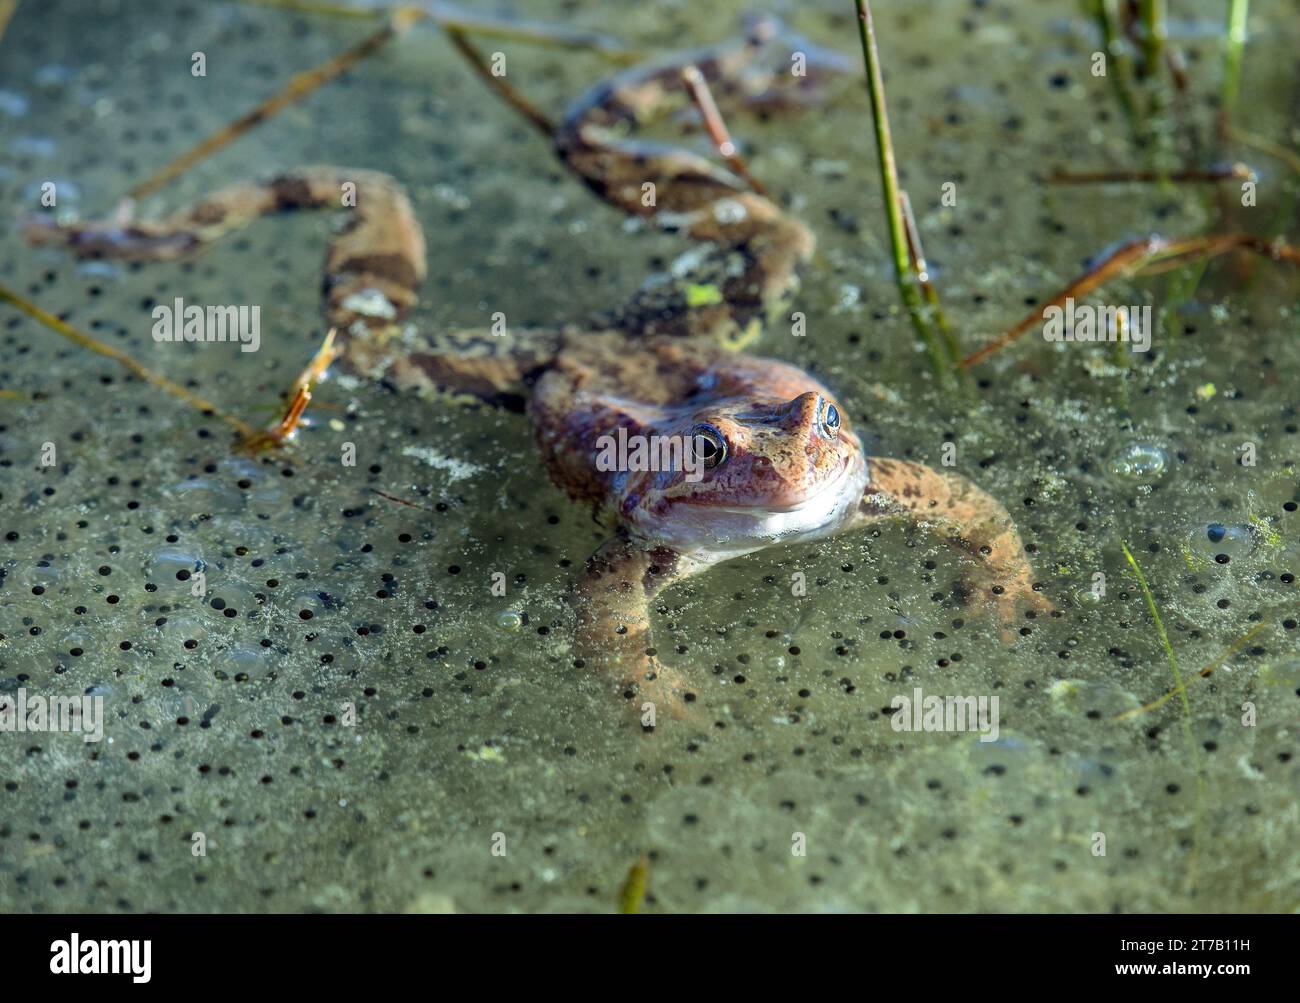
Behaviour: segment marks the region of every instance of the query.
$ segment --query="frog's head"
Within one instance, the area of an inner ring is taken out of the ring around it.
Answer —
[[[653,429],[660,436],[680,437],[690,444],[684,463],[673,469],[648,472],[627,483],[623,494],[623,517],[637,530],[681,549],[699,548],[745,551],[779,542],[813,538],[835,530],[857,507],[869,477],[862,443],[849,427],[847,417],[825,389],[818,386],[787,400],[721,399],[696,409],[687,408]]]

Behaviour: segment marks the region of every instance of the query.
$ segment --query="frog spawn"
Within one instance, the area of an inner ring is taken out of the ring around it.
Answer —
[[[337,441],[317,430],[302,437],[309,464],[224,468],[225,430],[183,412],[95,360],[51,354],[43,332],[3,319],[0,346],[6,369],[49,396],[2,417],[5,584],[1,686],[105,694],[113,742],[92,752],[59,736],[24,736],[0,769],[0,903],[11,909],[548,909],[607,911],[630,861],[651,848],[650,909],[1186,908],[1178,884],[1186,854],[1174,823],[1194,814],[1195,784],[1176,714],[1110,725],[1116,691],[1150,700],[1170,685],[1143,606],[1111,563],[1112,587],[1097,610],[1026,620],[1025,647],[1012,659],[950,602],[958,567],[921,539],[889,532],[750,563],[662,597],[663,651],[697,680],[698,698],[724,726],[677,738],[665,727],[649,740],[609,725],[604,691],[572,664],[558,588],[593,542],[587,516],[540,483],[525,434],[478,410],[446,418],[364,385],[320,401],[370,453],[346,475],[336,469]],[[250,415],[275,400],[313,346],[298,320],[315,314],[313,222],[252,230],[238,248],[162,273],[83,274],[67,263],[8,254],[27,292],[101,334],[147,350],[140,304],[177,293],[277,302],[295,320],[232,380],[210,356],[159,358],[208,396]],[[1273,907],[1240,880],[1239,853],[1256,851],[1285,870],[1295,852],[1271,814],[1295,781],[1294,738],[1267,722],[1295,707],[1294,613],[1280,635],[1261,638],[1192,690],[1194,743],[1208,770],[1215,807],[1197,908]],[[1184,582],[1181,546],[1213,525],[1254,526],[1245,507],[1223,510],[1209,460],[1169,440],[1169,464],[1131,542],[1156,589],[1180,657],[1211,656],[1248,626],[1254,593],[1267,614],[1293,600],[1296,560],[1266,544]],[[1004,471],[1037,455],[1010,438],[1028,428],[1073,429],[1010,403],[972,463],[1003,452],[985,471],[1011,503],[1023,487],[1028,541],[1084,570],[1126,523],[1131,484],[1098,489],[1075,466],[1119,449],[1121,437],[1093,432],[1061,462],[1066,487],[1051,495]],[[867,287],[869,338],[847,322],[810,342],[828,370],[863,360],[910,403],[870,416],[878,435],[920,451],[939,431],[889,320],[889,285]],[[893,733],[883,709],[917,681],[937,692],[995,691],[1004,697],[1001,740]],[[202,131],[180,123],[155,136],[138,126],[139,101],[84,158],[106,198]],[[492,120],[487,102],[448,125],[464,147],[401,166],[426,187],[456,173],[480,205],[521,176],[484,171],[499,160],[500,129],[477,142],[470,118]],[[485,258],[512,262],[509,271],[461,275],[465,221],[452,226],[433,281],[442,300],[493,301],[526,241],[488,227],[475,234]],[[602,282],[578,280],[593,309],[607,302],[606,278],[649,271],[594,211],[565,276],[603,265]],[[144,74],[116,58],[127,37],[82,40],[119,71],[123,94],[146,93],[185,116],[193,83]],[[574,283],[547,282],[544,264],[507,309],[571,315]],[[1276,455],[1295,456],[1295,420],[1266,397],[1233,406],[1241,424],[1277,427]],[[252,14],[246,80],[283,50],[284,21]],[[400,451],[432,443],[484,470],[456,483]],[[395,98],[386,74],[365,72],[332,99],[370,109]],[[1087,811],[1105,820],[1109,854],[1099,859],[1060,824]],[[174,577],[172,552],[203,562],[211,587],[202,604]],[[49,31],[31,32],[18,20],[6,42],[38,59],[56,59]],[[1060,678],[1106,682],[1060,714],[1046,691]],[[3,166],[25,180],[40,149],[4,143]],[[69,468],[39,472],[31,458],[52,433]],[[380,140],[339,134],[332,119],[310,124],[331,149]],[[1257,699],[1266,724],[1246,731],[1225,708]],[[290,125],[266,139],[296,154],[316,139]],[[929,43],[890,21],[882,25],[914,61]],[[472,103],[475,83],[447,73],[444,93]],[[529,617],[518,632],[495,634],[500,607]],[[1291,493],[1274,498],[1262,518],[1294,519]],[[998,26],[967,4],[951,28]],[[510,854],[489,858],[484,838],[501,825]],[[425,506],[415,511],[367,493],[371,485]],[[920,127],[898,139],[923,156],[931,150]],[[790,595],[790,574],[802,569],[810,586],[804,601]],[[1018,89],[1005,112],[1036,127]],[[195,830],[217,847],[197,862],[189,852]],[[491,572],[506,574],[508,596],[488,599]],[[138,29],[185,33],[157,13]],[[1169,494],[1200,491],[1171,519]],[[28,118],[60,122],[60,105],[45,104]],[[345,703],[358,707],[362,728],[345,732]],[[1051,562],[1046,576],[1055,590],[1072,578]],[[302,44],[330,48],[304,20]],[[953,235],[953,271],[970,272]],[[1062,107],[1060,128],[1077,128],[1076,112]],[[795,832],[804,834],[808,856],[791,854]],[[833,198],[848,206],[853,178]],[[860,259],[859,244],[830,249]]]

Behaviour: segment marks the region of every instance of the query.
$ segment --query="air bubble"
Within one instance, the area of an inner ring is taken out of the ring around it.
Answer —
[[[1126,480],[1145,482],[1154,481],[1163,475],[1169,463],[1168,453],[1161,446],[1151,443],[1132,443],[1119,451],[1111,461],[1111,470],[1114,475]]]
[[[511,610],[500,612],[496,618],[496,623],[499,629],[510,632],[514,632],[520,630],[523,626],[525,622],[525,618],[523,614],[517,611]]]

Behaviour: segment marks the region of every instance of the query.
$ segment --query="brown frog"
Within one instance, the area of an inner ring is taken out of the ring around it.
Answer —
[[[813,234],[772,200],[702,155],[636,138],[637,127],[668,110],[688,108],[682,70],[694,65],[725,100],[773,109],[815,100],[827,75],[849,69],[844,60],[786,32],[770,17],[752,21],[744,39],[624,71],[579,98],[553,132],[555,151],[601,198],[628,212],[702,242],[673,281],[652,281],[629,303],[588,326],[558,329],[420,333],[402,320],[415,304],[426,266],[423,236],[409,200],[395,179],[372,171],[313,166],[231,186],[162,219],[55,224],[35,219],[27,231],[32,242],[62,244],[82,255],[159,260],[186,255],[265,213],[338,206],[351,185],[350,222],[327,251],[324,287],[326,320],[340,332],[344,361],[355,369],[404,389],[464,394],[529,413],[549,475],[573,498],[607,514],[613,533],[574,583],[578,656],[617,675],[627,696],[677,714],[690,698],[688,680],[656,658],[648,610],[662,589],[718,563],[778,544],[814,540],[901,516],[928,526],[971,557],[974,583],[967,600],[995,610],[1005,628],[1022,609],[1051,609],[1037,590],[1017,530],[1002,505],[961,476],[904,460],[870,457],[832,391],[794,365],[734,351],[786,303],[814,249]],[[671,445],[668,464],[603,464],[599,459],[612,441]],[[805,73],[790,72],[801,55]]]

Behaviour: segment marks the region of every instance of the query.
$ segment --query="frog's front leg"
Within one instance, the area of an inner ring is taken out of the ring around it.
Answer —
[[[629,699],[635,700],[638,713],[646,722],[647,703],[653,705],[654,716],[664,713],[679,719],[686,716],[686,705],[694,698],[684,677],[660,661],[655,654],[650,621],[651,602],[665,587],[705,568],[709,563],[683,555],[665,547],[646,549],[621,536],[608,541],[593,554],[576,583],[572,594],[577,620],[576,649],[585,667],[595,667],[619,681]]]
[[[959,548],[976,561],[978,569],[973,597],[992,603],[1003,626],[1003,639],[1009,637],[1008,629],[1022,606],[1032,610],[1050,611],[1055,607],[1034,588],[1033,571],[1012,517],[999,502],[963,476],[903,460],[872,457],[868,459],[870,478],[853,525],[862,525],[881,518],[903,516],[943,534],[947,542]]]

